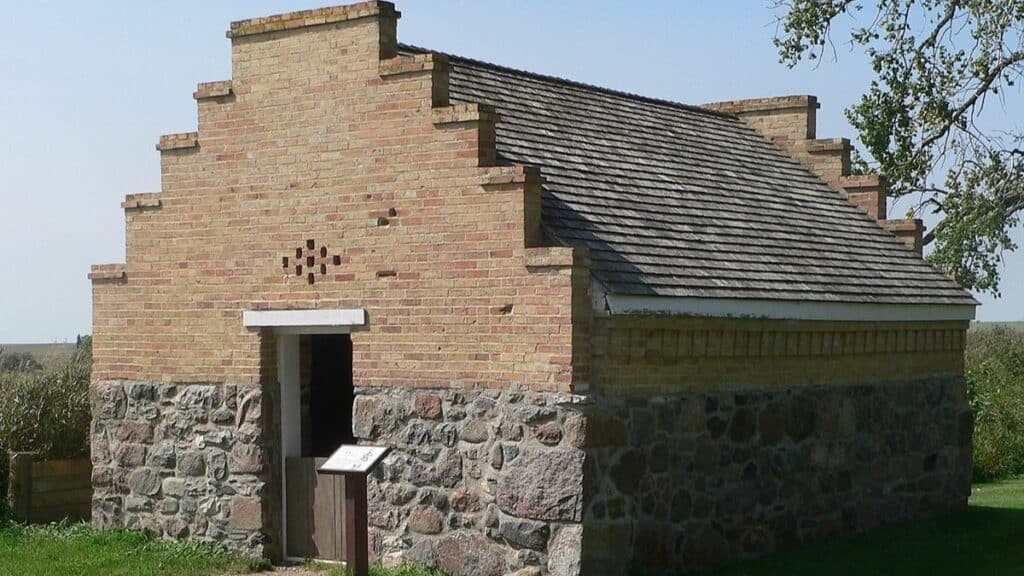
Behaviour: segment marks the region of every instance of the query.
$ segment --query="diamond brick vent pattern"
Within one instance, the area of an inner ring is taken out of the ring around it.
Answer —
[[[340,255],[329,256],[326,246],[316,247],[315,239],[307,239],[304,246],[295,247],[293,257],[286,256],[282,257],[282,269],[289,273],[294,272],[294,276],[301,277],[305,273],[308,284],[314,285],[317,275],[323,276],[327,274],[328,266],[337,266],[341,264],[341,259]]]

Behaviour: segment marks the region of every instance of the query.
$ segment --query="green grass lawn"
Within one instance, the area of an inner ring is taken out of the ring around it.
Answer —
[[[93,532],[87,524],[58,525],[25,527],[0,521],[0,576],[208,576],[250,573],[271,568],[263,559],[238,557],[223,550],[191,542],[152,539],[140,533],[120,531]],[[405,566],[386,569],[374,565],[371,569],[371,576],[446,576],[441,571]],[[306,568],[326,576],[346,576],[346,571],[337,564],[309,563]]]
[[[780,576],[809,575],[852,576],[919,575],[936,576],[1001,575],[1024,574],[1024,479],[975,485],[967,511],[906,526],[890,526],[850,539],[828,541],[704,572],[703,576]]]
[[[385,568],[379,565],[371,565],[369,571],[369,576],[449,576],[448,573],[438,569],[430,569],[409,565],[405,565],[389,568]],[[322,572],[324,576],[348,576],[348,573],[343,566],[335,564],[325,564],[314,561],[305,564],[310,570]]]
[[[0,527],[0,576],[68,575],[73,576],[123,576],[150,575],[201,576],[218,574],[246,572],[254,568],[259,568],[259,564],[234,556],[223,551],[192,543],[157,541],[138,533],[120,532],[92,532],[85,523],[67,526],[25,527],[10,524]]]
[[[1024,574],[1024,479],[976,485],[967,511],[907,526],[891,526],[854,538],[817,543],[753,560],[721,567],[702,574],[709,576],[792,576],[796,575],[865,576],[906,575],[951,576]],[[253,560],[235,557],[221,550],[190,543],[153,540],[133,532],[92,532],[86,525],[26,527],[0,524],[0,576],[104,576],[155,575],[196,576],[245,573],[263,567]],[[440,576],[439,572],[411,568],[377,569],[372,576]],[[344,573],[336,566],[319,565],[325,576],[334,576]]]

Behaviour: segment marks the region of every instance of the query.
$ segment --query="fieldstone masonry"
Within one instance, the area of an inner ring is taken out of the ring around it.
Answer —
[[[582,412],[583,398],[576,395],[510,391],[414,390],[367,388],[358,390],[354,411],[355,434],[368,441],[396,447],[369,483],[371,540],[374,552],[384,560],[403,558],[463,574],[498,575],[529,568],[556,575],[578,574],[584,505],[585,417]]]
[[[385,563],[403,558],[465,574],[504,574],[524,568],[552,574],[621,574],[640,567],[651,573],[671,573],[758,554],[836,533],[852,533],[961,507],[970,491],[972,417],[961,378],[855,386],[723,391],[643,397],[581,396],[489,391],[427,391],[362,389],[355,405],[355,428],[360,437],[396,447],[370,483],[372,547]]]
[[[93,384],[93,420],[91,432],[93,471],[93,522],[98,529],[123,528],[143,530],[158,535],[222,543],[245,553],[261,555],[265,544],[263,497],[266,489],[267,451],[262,443],[264,394],[260,385],[183,385],[137,382],[108,381]]]
[[[718,392],[604,400],[590,419],[591,436],[587,453],[597,474],[586,479],[594,491],[584,519],[584,558],[591,573],[627,573],[630,557],[650,571],[665,570],[672,573],[721,561],[751,556],[828,535],[855,532],[962,507],[970,492],[972,419],[962,378],[867,386],[791,388],[786,390]]]

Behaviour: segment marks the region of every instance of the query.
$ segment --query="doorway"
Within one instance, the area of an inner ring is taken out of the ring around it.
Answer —
[[[303,457],[329,457],[342,443],[353,443],[352,424],[352,407],[354,400],[354,391],[352,379],[352,341],[350,334],[318,334],[303,337],[300,343],[304,359],[309,357],[308,374],[303,374],[303,414],[304,418],[303,435]]]
[[[344,477],[320,473],[316,471],[341,444],[355,442],[352,430],[352,408],[354,397],[351,335],[347,333],[323,334],[305,334],[294,338],[298,361],[292,372],[295,383],[282,378],[282,435],[287,438],[289,429],[294,440],[285,453],[285,526],[287,555],[294,558],[316,558],[324,560],[344,561]],[[290,395],[293,401],[287,403],[284,397]]]
[[[279,412],[281,468],[276,476],[281,485],[280,512],[282,552],[286,558],[299,559],[309,557],[344,561],[344,481],[342,476],[316,474],[316,470],[337,445],[352,441],[352,407],[354,398],[352,333],[367,329],[369,318],[365,308],[343,309],[273,310],[244,310],[241,323],[248,329],[272,330],[276,351],[277,380],[280,393],[274,411]]]

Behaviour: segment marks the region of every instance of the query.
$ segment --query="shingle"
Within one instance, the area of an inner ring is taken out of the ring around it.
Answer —
[[[563,244],[585,246],[592,249],[592,273],[614,293],[671,296],[884,303],[974,304],[973,298],[809,171],[735,116],[504,68],[450,55],[449,91],[451,103],[485,103],[498,109],[497,148],[499,163],[538,166],[546,179],[543,191],[543,222],[548,233]],[[411,53],[422,49],[402,47]]]

